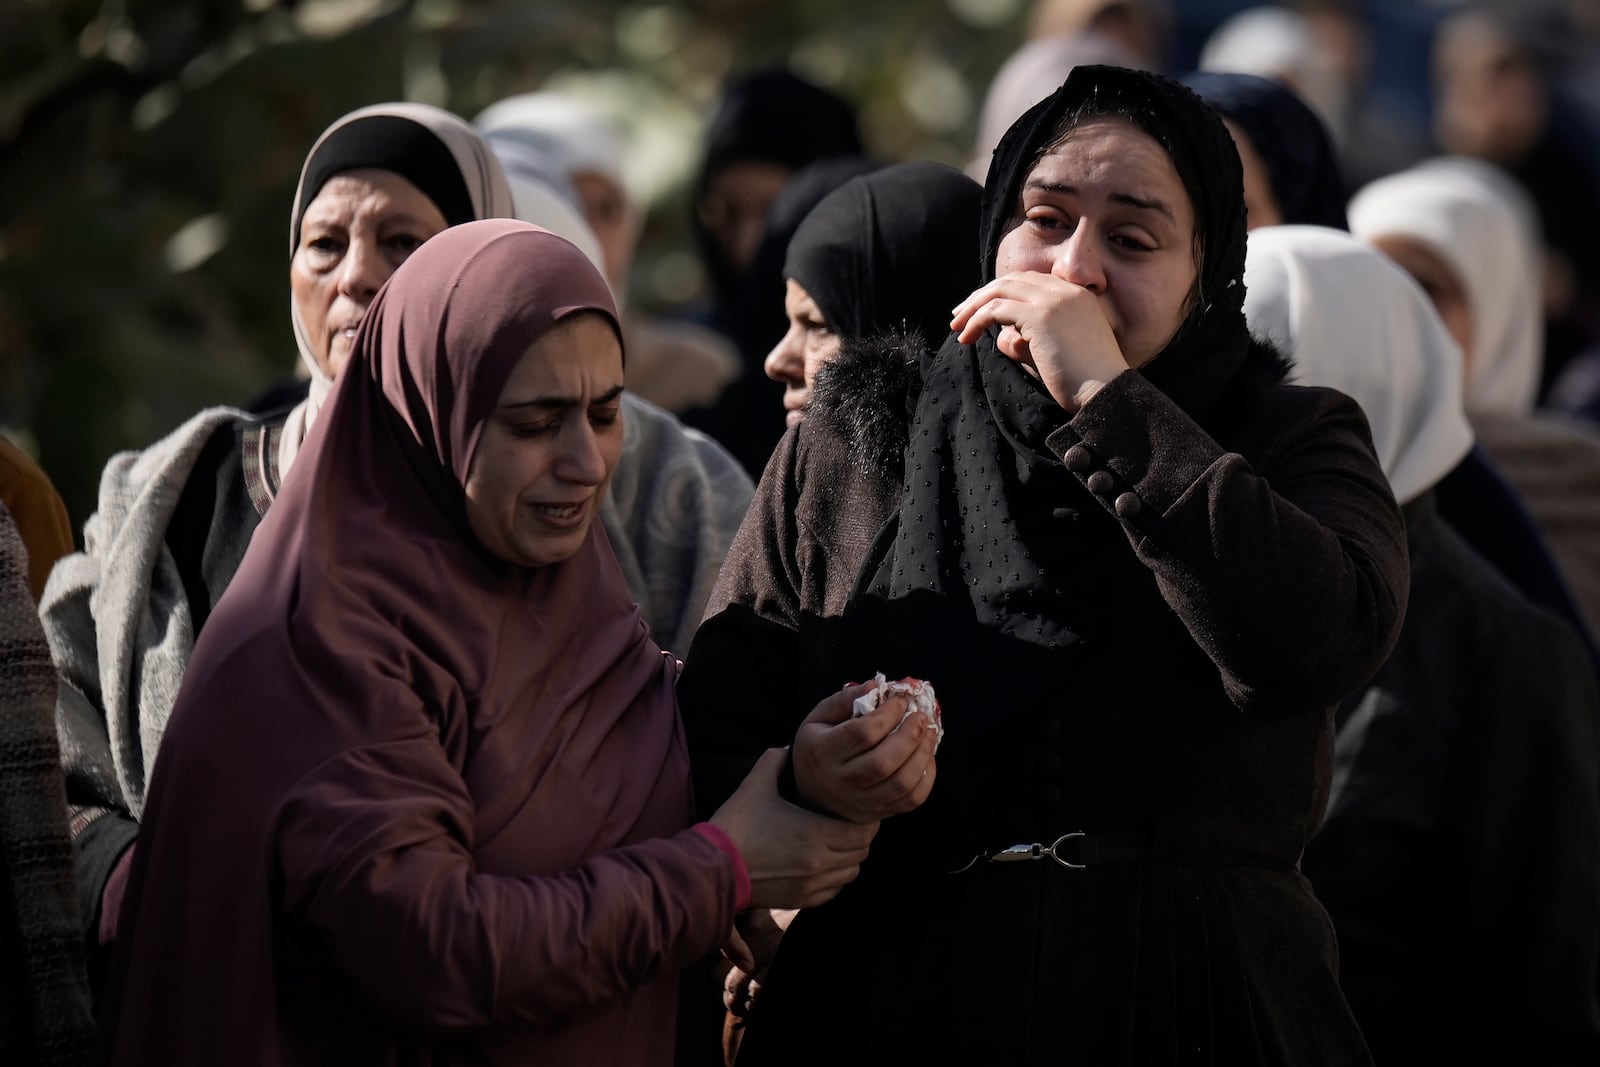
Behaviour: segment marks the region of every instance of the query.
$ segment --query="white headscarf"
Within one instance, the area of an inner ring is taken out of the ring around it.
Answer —
[[[1035,39],[1025,44],[1008,58],[991,81],[984,102],[968,174],[981,183],[985,180],[994,149],[1011,125],[1032,106],[1056,91],[1076,66],[1101,64],[1132,68],[1142,68],[1140,60],[1124,45],[1111,38],[1090,32],[1055,34]]]
[[[1349,90],[1325,43],[1305,15],[1279,7],[1256,7],[1239,12],[1222,23],[1203,46],[1198,65],[1198,70],[1252,74],[1289,84],[1322,119],[1337,143],[1343,136]]]
[[[1428,298],[1412,278],[1371,247],[1339,230],[1296,225],[1257,228],[1248,235],[1245,312],[1252,335],[1271,342],[1292,358],[1296,384],[1333,388],[1355,399],[1367,414],[1380,464],[1398,501],[1405,504],[1429,489],[1461,462],[1474,440],[1462,406],[1462,352],[1447,332]]]
[[[549,162],[556,171],[569,179],[576,173],[589,172],[608,178],[620,188],[625,188],[623,144],[616,130],[597,113],[575,98],[553,92],[538,92],[509,97],[490,106],[476,117],[473,124],[492,142],[507,140],[533,150]]]
[[[423,104],[393,103],[368,106],[343,116],[324,131],[313,146],[303,166],[292,209],[290,255],[295,256],[299,224],[306,208],[321,189],[305,187],[320,149],[334,136],[348,133],[350,127],[374,118],[398,118],[412,121],[435,135],[448,151],[458,167],[476,219],[513,217],[514,207],[510,186],[488,145],[469,124],[449,112]],[[317,362],[295,302],[291,296],[291,322],[302,365],[310,380],[309,396],[289,413],[279,448],[279,477],[288,472],[304,439],[334,384]]]
[[[1459,276],[1471,306],[1473,324],[1471,377],[1465,386],[1468,412],[1525,416],[1534,409],[1542,366],[1542,268],[1532,208],[1510,178],[1481,162],[1433,160],[1366,185],[1351,201],[1348,214],[1352,234],[1369,241],[1388,235],[1410,238],[1435,252]]]
[[[546,162],[536,153],[514,142],[490,139],[490,146],[503,168],[512,191],[516,218],[550,231],[574,244],[594,266],[604,274],[603,254],[598,239],[584,218],[573,194],[562,178],[546,169]]]

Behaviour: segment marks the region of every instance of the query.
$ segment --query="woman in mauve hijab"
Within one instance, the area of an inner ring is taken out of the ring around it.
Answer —
[[[512,214],[512,198],[500,168],[472,127],[444,110],[420,104],[394,103],[363,108],[341,117],[318,137],[303,166],[290,218],[289,311],[303,372],[310,382],[297,404],[259,416],[227,406],[209,407],[148,448],[112,457],[102,476],[96,510],[84,527],[84,550],[61,559],[41,599],[40,615],[60,677],[57,713],[80,903],[94,985],[102,976],[154,760],[193,646],[275,498],[349,353],[356,326],[380,285],[415,248],[451,224]]]
[[[858,879],[825,906],[802,910],[780,943],[749,1016],[739,1064],[1032,1063],[1367,1064],[1371,1059],[1338,986],[1334,929],[1297,866],[1329,795],[1334,706],[1382,665],[1401,623],[1407,587],[1406,533],[1359,408],[1342,394],[1284,384],[1285,362],[1249,337],[1244,318],[1245,213],[1238,156],[1219,118],[1188,90],[1154,74],[1087,65],[1016,122],[998,146],[986,185],[980,239],[984,284],[953,309],[953,335],[924,369],[897,480],[863,469],[848,439],[814,416],[789,430],[789,461],[768,467],[691,650],[680,690],[702,807],[716,803],[765,747],[792,740],[792,796],[845,818],[874,819],[882,810],[846,794],[855,756],[842,735],[797,724],[835,677],[916,675],[937,686],[945,727],[936,788],[925,806],[885,824]],[[755,712],[726,698],[723,685],[780,673],[789,681]]]
[[[60,676],[57,723],[66,775],[79,904],[94,975],[102,976],[154,759],[193,647],[268,511],[349,354],[357,326],[380,287],[407,256],[448,225],[514,214],[513,191],[488,145],[468,124],[445,110],[399,102],[359,109],[338,119],[317,138],[303,166],[290,218],[290,311],[302,367],[310,382],[296,406],[258,416],[230,407],[207,408],[150,448],[113,457],[102,476],[97,510],[84,528],[84,550],[60,561],[42,598],[41,617]],[[600,514],[655,640],[681,655],[685,651],[752,486],[721,448],[627,395],[626,442]]]
[[[100,1061],[117,1064],[653,1064],[671,1057],[678,968],[728,943],[735,913],[750,906],[820,904],[853,876],[875,829],[805,813],[777,798],[778,752],[709,821],[693,826],[686,754],[672,695],[678,664],[652,642],[595,516],[621,449],[622,343],[607,284],[573,245],[527,223],[494,220],[455,227],[420,248],[378,294],[289,480],[201,637],[163,741],[128,886],[99,1039]],[[819,711],[836,717],[864,687],[836,691]]]

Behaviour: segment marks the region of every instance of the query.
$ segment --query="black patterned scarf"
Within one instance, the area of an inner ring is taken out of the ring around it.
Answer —
[[[900,634],[912,620],[919,652],[905,658],[933,662],[941,678],[951,672],[950,660],[994,639],[1047,650],[1070,650],[1102,633],[1114,606],[1116,583],[1132,556],[1117,523],[1046,445],[1046,437],[1069,419],[1040,383],[998,351],[994,329],[970,346],[949,339],[928,370],[909,434],[899,517],[881,536],[858,583],[853,612],[883,621],[873,629]],[[984,277],[994,278],[998,244],[1019,210],[1019,193],[1030,170],[1073,118],[1108,115],[1127,119],[1166,148],[1193,203],[1203,252],[1195,307],[1167,346],[1139,371],[1207,430],[1219,435],[1258,388],[1281,379],[1286,367],[1274,353],[1251,342],[1244,320],[1245,212],[1238,155],[1222,121],[1193,92],[1159,75],[1110,67],[1077,67],[1057,92],[1014,123],[995,152],[985,187],[982,233]]]

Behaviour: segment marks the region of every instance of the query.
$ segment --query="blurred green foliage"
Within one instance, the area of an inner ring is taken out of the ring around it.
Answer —
[[[934,158],[964,164],[980,98],[991,74],[1022,38],[1023,0],[809,0],[804,5],[732,0],[635,4],[588,0],[0,0],[0,427],[32,444],[80,525],[92,510],[99,472],[113,451],[146,445],[206,405],[245,402],[295,366],[288,312],[286,225],[298,169],[315,137],[337,116],[368,103],[407,98],[445,106],[468,118],[502,96],[555,83],[580,90],[618,115],[638,150],[630,179],[649,211],[631,299],[656,308],[696,285],[687,251],[685,185],[697,161],[699,129],[726,75],[768,63],[789,63],[858,103],[869,147],[883,158]]]

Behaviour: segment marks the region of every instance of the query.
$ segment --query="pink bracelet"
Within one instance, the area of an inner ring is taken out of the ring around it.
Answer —
[[[747,866],[737,846],[724,830],[709,822],[696,823],[692,828],[726,855],[733,867],[736,892],[736,911],[742,912],[749,908],[752,895],[752,885]]]

